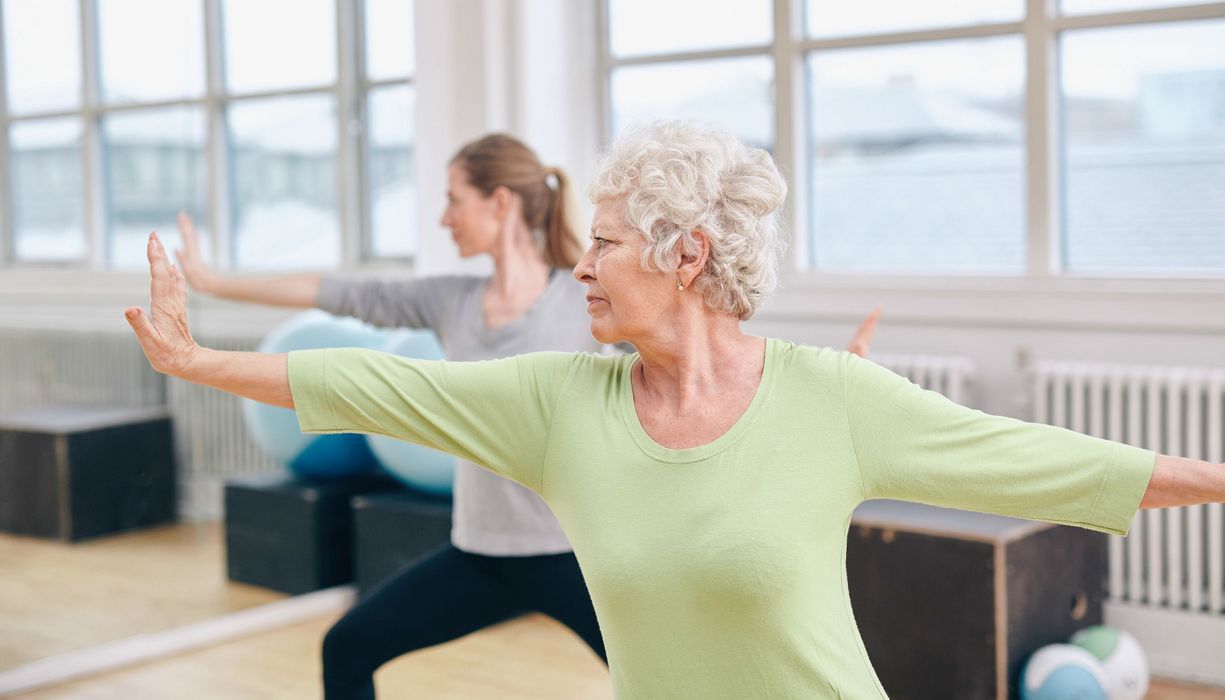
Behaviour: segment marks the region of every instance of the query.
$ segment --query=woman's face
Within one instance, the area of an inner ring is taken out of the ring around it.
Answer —
[[[591,319],[591,331],[594,338],[603,343],[626,341],[635,342],[657,334],[666,324],[679,300],[675,273],[642,269],[641,254],[646,242],[642,234],[624,223],[624,199],[598,201],[593,219],[592,244],[574,269],[575,277],[588,286],[587,311]]]
[[[460,164],[451,164],[448,168],[448,178],[447,205],[439,223],[450,230],[462,258],[490,252],[494,246],[501,226],[494,196],[486,196],[469,182],[465,169]]]

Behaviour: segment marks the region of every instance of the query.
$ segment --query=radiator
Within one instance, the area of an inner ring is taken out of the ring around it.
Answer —
[[[942,394],[953,401],[963,405],[971,399],[970,394],[974,372],[972,363],[968,358],[952,356],[890,354],[874,354],[870,357],[875,362],[908,379],[922,387]]]
[[[0,411],[16,411],[54,405],[168,406],[173,417],[181,517],[191,520],[210,519],[221,515],[222,482],[230,476],[276,471],[281,467],[260,453],[248,436],[242,420],[240,399],[216,390],[165,378],[153,371],[130,333],[96,333],[37,330],[0,330]],[[253,350],[259,339],[238,337],[200,337],[202,344],[218,349]]]
[[[1168,628],[1148,645],[1155,669],[1179,677],[1225,683],[1225,581],[1225,528],[1221,503],[1200,506],[1142,511],[1137,515],[1127,538],[1110,536],[1105,580],[1108,607],[1154,628]],[[1076,363],[1042,362],[1034,366],[1031,376],[1033,420],[1171,455],[1225,462],[1225,370]],[[1176,637],[1186,638],[1194,627],[1216,638],[1206,641],[1208,650],[1189,647],[1180,653],[1166,650]],[[1202,653],[1205,659],[1217,658],[1209,667],[1197,667],[1193,657]],[[1144,643],[1144,628],[1137,632]]]
[[[114,405],[135,407],[158,406],[166,403],[165,384],[152,369],[130,334],[89,334],[80,332],[37,330],[0,330],[0,411],[17,411],[58,404],[70,404],[91,406]]]
[[[278,463],[262,454],[249,437],[243,421],[240,398],[215,389],[177,380],[168,380],[167,385],[167,402],[174,420],[176,444],[180,467],[180,506],[184,519],[198,520],[219,518],[222,514],[222,496],[224,481],[234,476],[275,472],[283,469]],[[253,350],[260,339],[228,336],[207,336],[196,339],[204,346],[220,350]]]

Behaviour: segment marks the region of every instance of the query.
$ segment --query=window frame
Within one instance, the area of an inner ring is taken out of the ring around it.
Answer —
[[[202,109],[206,122],[205,154],[207,190],[205,199],[210,221],[209,250],[218,269],[231,270],[233,238],[230,146],[226,120],[228,106],[250,100],[305,95],[330,95],[336,104],[336,196],[340,243],[336,268],[368,263],[412,263],[412,257],[374,255],[369,186],[369,136],[364,127],[370,91],[400,85],[415,89],[418,67],[405,76],[372,80],[366,74],[365,0],[334,0],[337,78],[331,83],[289,89],[234,93],[225,87],[222,0],[201,0],[205,80],[203,93],[200,97],[108,104],[101,100],[98,0],[78,0],[81,44],[82,98],[79,109],[34,112],[15,116],[8,112],[3,17],[0,11],[0,270],[55,270],[126,274],[107,265],[107,239],[110,224],[106,198],[108,184],[104,170],[102,120],[111,114],[160,108],[191,107]],[[11,124],[56,117],[76,117],[83,120],[81,171],[83,176],[82,221],[85,253],[83,258],[59,261],[19,260],[11,203],[11,152],[9,133]]]
[[[1065,31],[1225,19],[1225,2],[1070,15],[1058,13],[1058,0],[1024,0],[1023,17],[1013,21],[812,39],[806,35],[803,0],[772,0],[774,35],[769,45],[713,50],[672,52],[615,57],[610,48],[611,0],[597,0],[597,61],[601,87],[597,112],[601,138],[612,139],[612,74],[620,67],[753,55],[772,55],[774,68],[774,157],[782,171],[789,174],[793,190],[781,214],[793,233],[792,253],[783,273],[788,284],[805,290],[852,289],[938,289],[949,276],[947,272],[902,271],[869,273],[812,266],[808,186],[811,175],[807,136],[808,103],[805,61],[810,52],[1016,35],[1024,42],[1025,63],[1024,224],[1026,251],[1023,270],[1017,274],[968,273],[951,275],[958,280],[957,286],[1023,292],[1038,284],[1057,292],[1104,288],[1150,291],[1225,293],[1225,276],[1199,277],[1184,273],[1136,271],[1123,274],[1085,274],[1064,271],[1061,256],[1065,225],[1058,54],[1060,37]]]

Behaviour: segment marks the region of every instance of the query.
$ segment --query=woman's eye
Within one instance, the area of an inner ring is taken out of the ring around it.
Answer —
[[[607,242],[606,239],[598,237],[593,239],[597,252],[602,252]]]

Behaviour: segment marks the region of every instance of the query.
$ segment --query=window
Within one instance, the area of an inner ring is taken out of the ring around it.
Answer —
[[[979,271],[1018,272],[1024,268],[1023,124],[1024,48],[1016,36],[980,39],[962,39],[809,53],[806,64],[809,84],[811,261],[816,267],[876,271]]]
[[[417,195],[412,156],[414,143],[413,122],[403,116],[413,114],[416,101],[414,89],[410,81],[415,65],[411,44],[405,43],[395,27],[407,26],[411,35],[413,25],[412,6],[402,0],[365,0],[366,49],[362,80],[367,94],[366,111],[367,130],[365,172],[367,182],[366,215],[370,225],[369,250],[376,257],[410,257],[416,248]]]
[[[1039,18],[1025,13],[1042,4],[1013,0],[831,3],[820,0],[655,3],[637,0],[603,0],[607,137],[636,120],[689,118],[720,123],[745,141],[770,149],[791,178],[796,264],[803,269],[899,274],[1046,275],[1225,275],[1225,64],[1225,7],[1189,0],[1066,0]]]
[[[1066,32],[1061,38],[1061,77],[1064,123],[1065,234],[1064,255],[1068,270],[1088,273],[1175,270],[1207,273],[1225,271],[1225,42],[1225,19],[1212,21],[1117,27]]]
[[[772,150],[774,142],[773,69],[769,48],[772,35],[772,16],[770,0],[723,0],[711,3],[700,0],[683,0],[661,3],[650,0],[609,0],[610,123],[614,133],[638,121],[662,118],[696,119],[721,122],[744,141]]]
[[[84,254],[82,185],[81,180],[81,147],[82,125],[78,117],[18,121],[10,127],[8,134],[13,187],[11,195],[12,225],[16,233],[15,253],[20,259],[36,261],[61,261],[79,258]]]
[[[415,250],[415,191],[413,180],[413,0],[261,0],[257,2],[221,0],[0,0],[3,99],[0,103],[0,167],[8,176],[0,197],[0,262],[58,264],[132,270],[144,265],[144,239],[150,229],[158,230],[170,249],[178,246],[175,215],[184,210],[195,219],[208,255],[222,268],[316,268],[376,257],[410,258]]]
[[[210,233],[206,194],[208,190],[205,151],[207,132],[204,110],[196,105],[112,112],[103,116],[101,132],[104,149],[103,181],[107,183],[108,228],[106,261],[112,268],[137,269],[145,264],[145,242],[150,230],[157,230],[171,250],[178,246],[176,213],[183,210],[193,217],[202,235],[207,237]]]

